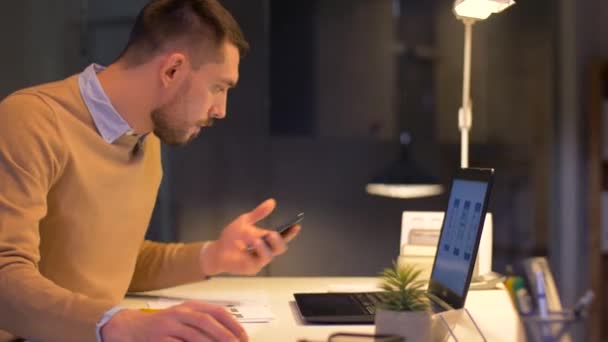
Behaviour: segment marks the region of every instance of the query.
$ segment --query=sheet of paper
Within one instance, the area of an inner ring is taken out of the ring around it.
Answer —
[[[213,300],[211,301],[203,301],[206,303],[214,304],[223,306],[234,316],[236,320],[242,323],[260,323],[269,322],[275,319],[275,317],[268,305],[252,303],[247,303],[235,301],[225,301]],[[183,303],[183,300],[163,299],[156,300],[147,302],[148,308],[153,309],[164,309]]]
[[[186,292],[177,294],[168,290],[161,290],[148,293],[130,293],[126,296],[133,296],[137,298],[148,298],[149,302],[157,299],[182,301],[191,300],[196,300],[219,305],[227,305],[231,304],[238,305],[252,304],[269,306],[269,299],[268,294],[264,291],[246,291],[236,292],[222,291]]]

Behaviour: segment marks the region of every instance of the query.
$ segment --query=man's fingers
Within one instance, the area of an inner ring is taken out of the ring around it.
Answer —
[[[195,301],[191,301],[184,304],[188,306],[188,307],[200,314],[199,319],[212,318],[221,327],[228,332],[239,341],[247,341],[247,335],[244,329],[238,321],[227,310],[220,306],[207,304]],[[221,330],[215,330],[220,332]]]
[[[195,312],[190,312],[176,311],[173,314],[175,318],[180,324],[169,333],[178,341],[197,342],[209,342],[213,341],[211,334],[204,330],[199,328],[196,324]],[[190,324],[189,321],[194,321],[195,324]]]
[[[204,339],[202,333],[195,329],[186,325],[179,320],[179,316],[185,312],[172,309],[167,310],[163,310],[162,314],[165,320],[161,322],[156,322],[155,327],[159,329],[156,333],[158,338],[161,338],[160,341],[167,342],[183,341],[206,342],[210,339]]]
[[[264,238],[262,238],[255,240],[255,241],[252,246],[253,246],[253,250],[257,256],[257,262],[262,265],[264,265],[268,263],[272,260],[273,256],[273,254],[268,245],[264,240]]]
[[[270,232],[263,237],[263,239],[270,247],[271,253],[272,251],[273,256],[276,256],[284,253],[287,249],[286,242],[277,232]]]
[[[160,342],[184,342],[184,340],[178,338],[172,337],[167,337],[163,338]]]
[[[285,235],[283,236],[283,240],[286,242],[288,242],[295,238],[299,233],[302,228],[301,225],[296,225],[292,227],[291,227],[287,230]]]
[[[268,216],[274,210],[276,206],[276,201],[273,199],[268,199],[259,205],[253,210],[246,214],[248,223],[254,224]]]
[[[269,251],[271,256],[277,256],[282,254],[286,252],[287,248],[287,243],[296,237],[299,233],[302,227],[299,225],[294,225],[286,230],[283,236],[276,232],[272,231],[265,230],[264,235],[257,239],[249,240],[251,241],[247,246],[247,251],[252,252],[256,250],[256,246],[261,246],[258,240],[262,240],[265,244]]]
[[[239,340],[238,336],[234,334],[227,328],[222,325],[213,315],[206,313],[202,313],[195,310],[180,312],[176,314],[179,321],[185,325],[184,331],[180,331],[179,338],[184,337],[188,341],[202,341],[228,341]]]

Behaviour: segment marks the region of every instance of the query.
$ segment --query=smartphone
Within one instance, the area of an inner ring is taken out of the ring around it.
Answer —
[[[298,214],[288,222],[276,227],[272,228],[272,230],[277,232],[283,237],[287,236],[291,228],[301,222],[304,218],[304,213],[302,212]],[[254,247],[252,246],[247,246],[246,250],[251,253],[255,253],[254,251]],[[269,245],[265,238],[267,237],[265,235],[263,238],[267,245]]]
[[[272,229],[277,232],[283,237],[285,237],[289,232],[290,228],[300,223],[304,218],[304,213],[302,212],[300,213],[299,213],[293,218],[288,222],[279,226],[276,227]]]

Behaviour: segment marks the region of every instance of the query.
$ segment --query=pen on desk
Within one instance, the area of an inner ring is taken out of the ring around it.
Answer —
[[[544,279],[542,271],[536,271],[535,273],[537,289],[537,297],[538,313],[541,318],[548,318],[548,309],[545,288]]]
[[[547,322],[549,314],[544,280],[544,276],[542,270],[536,270],[535,273],[537,293],[537,303],[538,313],[540,320],[540,326],[542,341],[548,341],[552,340],[552,333],[551,326]]]
[[[139,311],[144,312],[152,313],[161,311],[161,309],[149,308],[140,308]]]

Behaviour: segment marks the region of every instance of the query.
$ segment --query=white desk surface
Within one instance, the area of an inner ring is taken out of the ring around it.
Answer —
[[[324,342],[330,334],[336,332],[360,332],[373,333],[374,325],[315,325],[302,322],[293,297],[294,292],[327,292],[332,285],[375,286],[378,278],[344,277],[218,277],[207,281],[148,293],[153,295],[184,298],[208,298],[228,300],[235,297],[256,294],[263,301],[269,303],[276,319],[268,323],[243,324],[253,342],[288,342],[301,340]],[[470,291],[465,305],[479,325],[488,341],[525,341],[518,317],[505,290],[493,290]],[[126,298],[121,305],[131,308],[143,308],[150,299],[140,298]]]

